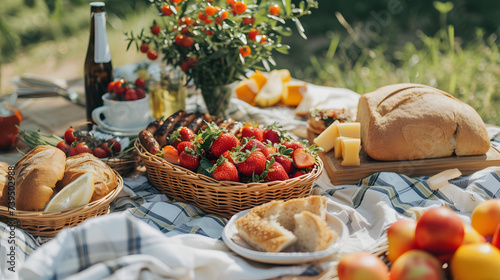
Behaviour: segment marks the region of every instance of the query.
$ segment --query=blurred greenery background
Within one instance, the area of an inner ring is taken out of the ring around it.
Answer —
[[[453,2],[398,0],[351,1],[347,0],[318,0],[319,8],[301,20],[308,38],[304,40],[296,33],[283,41],[292,47],[288,55],[275,54],[276,68],[288,68],[293,77],[317,84],[351,89],[362,94],[388,84],[403,82],[414,82],[430,85],[449,92],[475,108],[487,123],[500,125],[500,83],[500,57],[498,37],[500,22],[500,2],[491,0],[457,0]],[[11,0],[3,2],[0,11],[0,50],[1,78],[0,93],[8,93],[13,90],[10,79],[16,75],[27,73],[44,74],[51,73],[54,77],[68,79],[82,77],[83,63],[88,43],[89,27],[89,0]],[[138,31],[150,25],[154,14],[146,0],[105,0],[108,16],[108,35],[114,67],[118,67],[143,60],[145,56],[133,50],[127,51],[124,31]]]

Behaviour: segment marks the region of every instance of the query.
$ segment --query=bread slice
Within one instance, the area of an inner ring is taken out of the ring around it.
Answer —
[[[279,252],[296,243],[299,238],[291,232],[295,229],[296,223],[294,216],[305,211],[315,215],[319,219],[325,221],[326,213],[326,197],[322,196],[310,196],[305,198],[292,199],[285,202],[281,200],[269,202],[253,208],[246,214],[235,222],[235,224],[240,236],[249,244],[256,249],[269,252]]]
[[[295,222],[294,215],[300,213],[304,211],[308,211],[319,216],[320,218],[324,220],[326,216],[326,205],[327,199],[323,196],[308,196],[310,197],[289,200],[283,203],[282,208],[278,217],[278,223],[288,230],[293,231],[295,227]]]
[[[297,238],[297,242],[295,244],[295,250],[302,252],[313,252],[327,249],[331,242],[335,242],[338,237],[338,233],[329,227],[326,221],[318,216],[308,211],[304,211],[299,214],[294,214],[295,225],[293,233]]]
[[[253,208],[241,218],[237,220],[235,224],[238,230],[239,235],[252,247],[262,251],[271,252],[279,252],[296,242],[297,238],[289,231],[277,223],[272,213],[277,213],[281,207],[282,201],[273,201]],[[264,219],[264,216],[269,215],[270,219]]]
[[[485,125],[478,113],[470,106],[447,93],[429,86],[417,84],[397,84],[380,88],[372,92],[364,94],[359,100],[357,114],[357,121],[361,123],[361,140],[367,154],[374,159],[383,161],[406,160],[445,157],[453,155],[461,156],[485,154],[491,146]]]

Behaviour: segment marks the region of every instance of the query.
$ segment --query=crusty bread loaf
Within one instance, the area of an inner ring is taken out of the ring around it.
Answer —
[[[269,252],[280,252],[298,242],[302,242],[306,244],[301,246],[301,248],[310,248],[314,247],[311,243],[318,242],[315,248],[323,248],[324,239],[323,233],[315,232],[322,238],[317,238],[311,241],[298,241],[304,234],[299,230],[300,236],[296,236],[292,232],[296,227],[295,215],[306,211],[321,220],[325,221],[326,213],[326,198],[322,196],[311,196],[304,198],[292,199],[286,202],[280,201],[272,201],[253,208],[246,214],[235,222],[236,227],[240,236],[249,244],[256,249]],[[309,219],[305,217],[302,221],[306,221]],[[324,230],[324,227],[320,229],[317,230]],[[327,232],[324,236],[328,236]]]
[[[94,175],[94,184],[95,190],[90,202],[92,202],[104,197],[118,186],[117,176],[109,166],[90,153],[84,153],[69,157],[66,160],[64,176],[58,184],[58,189],[61,189],[79,177],[87,172],[92,172]]]
[[[9,183],[8,177],[9,169],[8,171],[9,166],[10,165],[5,162],[0,162],[0,206],[5,206],[7,207],[9,202],[8,189],[8,181]]]
[[[312,252],[327,249],[331,242],[335,242],[338,237],[338,233],[329,227],[325,219],[308,211],[304,211],[294,215],[295,227],[292,233],[297,237],[297,241],[295,247],[297,251],[306,252]]]
[[[485,125],[481,118],[473,108],[447,93],[432,87],[418,84],[396,84],[377,89],[373,92],[364,94],[359,101],[357,113],[357,121],[361,123],[361,134],[362,144],[367,154],[374,159],[385,161],[446,157],[454,154],[460,156],[485,154],[490,149],[490,143]]]
[[[15,205],[17,210],[35,211],[42,210],[50,198],[54,191],[56,184],[64,175],[66,154],[56,147],[45,145],[41,145],[34,148],[16,163],[15,168]]]

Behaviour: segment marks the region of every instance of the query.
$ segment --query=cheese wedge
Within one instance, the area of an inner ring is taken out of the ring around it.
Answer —
[[[341,136],[355,138],[356,138],[360,139],[360,123],[358,122],[350,122],[348,123],[342,123],[338,125],[338,129],[340,137]]]
[[[342,155],[343,147],[342,148],[343,143],[342,140],[350,137],[347,137],[340,136],[336,138],[335,137],[334,146],[334,150],[335,158],[341,158],[344,156]]]
[[[263,107],[273,106],[279,102],[281,98],[281,94],[283,90],[283,85],[280,74],[278,70],[272,70],[265,84],[255,98],[256,105]]]
[[[258,85],[258,88],[259,92],[267,81],[267,77],[261,72],[262,71],[256,70],[253,75],[249,78],[255,80],[257,87]]]
[[[360,160],[359,153],[360,149],[361,141],[360,139],[346,138],[342,138],[344,139],[341,139],[342,144],[342,148],[343,160],[341,163],[341,166],[360,166]]]
[[[238,98],[252,105],[256,105],[254,101],[256,96],[259,91],[259,88],[257,83],[256,80],[252,79],[247,79],[240,82],[235,90],[235,92]]]
[[[283,84],[283,90],[282,94],[281,101],[284,105],[291,106],[296,106],[302,101],[303,97],[306,93],[307,89],[307,82],[291,81]]]
[[[337,119],[312,141],[317,146],[323,148],[324,152],[327,152],[334,148],[335,144],[335,140],[340,136],[338,130],[337,126],[340,122]]]

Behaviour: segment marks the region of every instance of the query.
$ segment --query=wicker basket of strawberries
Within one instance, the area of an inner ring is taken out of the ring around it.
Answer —
[[[135,144],[139,157],[146,167],[148,176],[153,185],[171,198],[194,204],[207,213],[212,213],[228,218],[240,211],[274,200],[284,200],[308,196],[314,182],[320,175],[324,165],[317,155],[318,148],[293,139],[276,124],[265,128],[254,123],[240,123],[233,120],[224,120],[205,114],[191,114],[181,111],[164,120],[155,121],[139,134]]]

